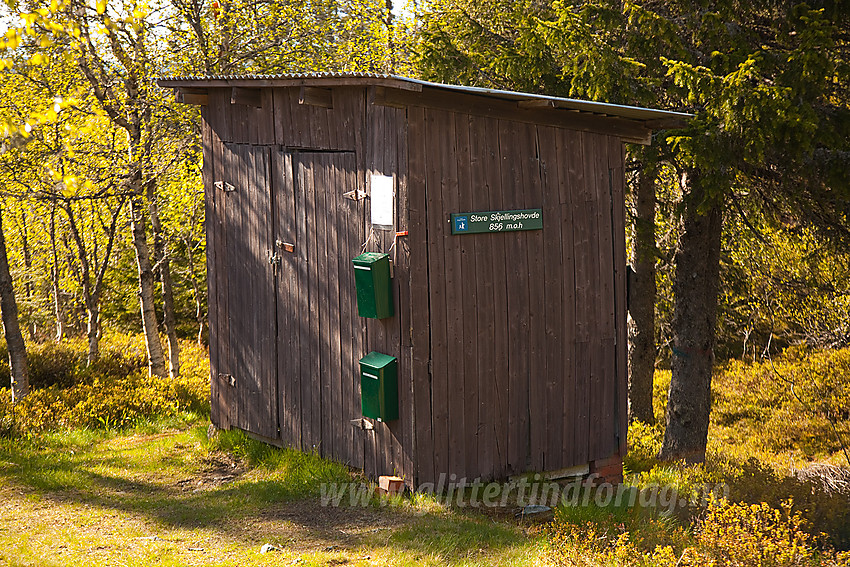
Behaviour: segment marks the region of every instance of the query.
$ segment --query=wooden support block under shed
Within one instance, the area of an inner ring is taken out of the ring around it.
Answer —
[[[404,480],[397,476],[379,476],[379,492],[383,494],[403,494],[405,487]]]

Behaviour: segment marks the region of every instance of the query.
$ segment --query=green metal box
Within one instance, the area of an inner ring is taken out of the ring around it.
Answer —
[[[389,255],[384,253],[363,253],[352,260],[355,272],[355,281],[358,311],[359,316],[363,317],[380,319],[392,317],[394,314]]]
[[[397,358],[373,351],[359,360],[361,377],[361,403],[363,416],[387,422],[398,419],[399,410],[397,372]]]

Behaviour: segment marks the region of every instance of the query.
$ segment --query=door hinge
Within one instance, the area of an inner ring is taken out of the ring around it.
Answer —
[[[235,187],[231,184],[223,181],[214,181],[214,187],[227,193],[235,191]]]

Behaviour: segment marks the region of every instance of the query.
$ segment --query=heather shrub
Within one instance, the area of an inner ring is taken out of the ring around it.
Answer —
[[[85,367],[85,341],[66,341],[38,352],[62,352],[58,362],[40,376],[51,378],[33,383],[31,393],[16,404],[11,404],[11,391],[7,388],[0,388],[0,434],[26,434],[58,428],[124,428],[142,420],[174,416],[183,411],[209,415],[209,362],[205,349],[186,341],[181,346],[181,375],[173,379],[149,376],[144,361],[144,344],[139,337],[115,335],[104,341],[101,357],[95,365]],[[38,354],[35,368],[49,368],[40,365]]]

